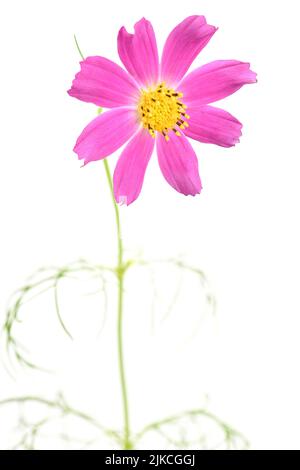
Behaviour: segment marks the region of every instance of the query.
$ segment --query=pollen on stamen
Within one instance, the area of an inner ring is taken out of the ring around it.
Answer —
[[[184,95],[180,92],[171,88],[167,88],[164,82],[162,82],[155,87],[145,90],[141,90],[140,100],[138,104],[138,114],[143,126],[150,134],[154,139],[157,132],[160,132],[168,143],[169,139],[170,141],[169,132],[174,132],[175,135],[180,136],[179,129],[184,130],[188,125],[186,121],[190,117],[185,113],[187,106],[180,100]]]

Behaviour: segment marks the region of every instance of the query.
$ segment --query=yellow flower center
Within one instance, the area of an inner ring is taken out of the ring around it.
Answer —
[[[183,129],[189,125],[185,120],[190,118],[186,113],[186,107],[181,100],[183,94],[171,88],[167,88],[164,82],[155,87],[144,90],[142,88],[140,99],[138,105],[138,113],[144,128],[148,130],[151,136],[155,138],[155,132],[161,132],[167,141],[170,139],[168,133],[172,130],[176,135],[181,136],[178,128]]]

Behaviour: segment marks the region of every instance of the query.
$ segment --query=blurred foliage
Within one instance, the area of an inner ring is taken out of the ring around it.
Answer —
[[[63,279],[76,279],[76,275],[84,273],[99,282],[99,291],[106,300],[107,294],[106,286],[109,281],[108,276],[119,276],[115,268],[91,263],[83,259],[61,267],[53,266],[37,270],[11,297],[5,318],[3,329],[7,353],[10,363],[36,369],[43,369],[41,365],[37,365],[30,357],[30,353],[27,347],[20,342],[15,333],[15,326],[22,321],[22,307],[27,303],[49,291],[53,294],[54,313],[65,334],[72,339],[72,334],[66,326],[60,307],[58,292],[58,287]],[[81,448],[87,448],[105,436],[111,440],[113,448],[122,446],[122,431],[109,429],[93,417],[70,406],[60,392],[54,400],[50,400],[37,396],[24,396],[5,399],[0,402],[0,406],[9,405],[17,405],[21,407],[19,422],[17,428],[18,439],[13,446],[14,449],[36,449],[40,448],[42,440],[47,438],[47,429],[53,420],[63,421],[70,418],[81,420],[93,428],[93,437],[88,440],[73,436],[66,432],[60,434],[59,439]],[[246,439],[242,435],[205,408],[180,413],[149,424],[131,437],[134,448],[143,448],[146,439],[154,433],[161,440],[163,448],[177,449],[217,449],[246,448],[248,444]],[[216,305],[215,298],[211,293],[205,274],[199,269],[189,265],[180,259],[155,260],[149,261],[140,259],[128,261],[125,265],[126,271],[134,267],[143,266],[147,267],[164,264],[182,272],[187,272],[195,276],[199,281],[199,291],[204,295],[209,312],[215,313]],[[32,422],[27,405],[34,403],[42,407],[41,416]],[[164,318],[170,314],[175,304],[179,289],[176,287],[174,297],[171,301]]]
[[[93,417],[70,406],[61,393],[53,400],[49,400],[36,396],[15,397],[0,401],[0,406],[11,405],[19,405],[19,421],[17,427],[18,438],[12,449],[37,450],[43,449],[43,442],[47,439],[51,439],[51,429],[48,425],[54,421],[66,420],[71,417],[82,421],[93,429],[89,439],[71,435],[69,430],[55,437],[64,441],[71,447],[75,445],[81,449],[86,449],[100,442],[104,436],[110,440],[113,448],[122,448],[122,435],[121,431],[106,428]],[[132,444],[135,449],[144,448],[143,444],[148,434],[155,433],[161,440],[163,449],[248,449],[248,443],[243,435],[205,409],[196,409],[177,414],[149,424],[136,434],[132,436]],[[32,421],[26,408],[27,404],[33,404],[43,407],[42,416]],[[211,427],[209,436],[207,432],[207,425]],[[74,422],[69,428],[74,428]]]

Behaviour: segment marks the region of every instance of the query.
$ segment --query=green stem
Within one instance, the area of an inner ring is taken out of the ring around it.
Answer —
[[[119,208],[114,198],[113,185],[109,165],[106,159],[103,160],[106,175],[109,186],[114,208],[117,232],[118,253],[117,264],[115,271],[117,275],[118,283],[118,305],[117,328],[118,361],[123,408],[124,423],[123,438],[123,445],[124,449],[132,449],[130,434],[129,411],[128,402],[126,381],[123,350],[123,290],[124,276],[126,271],[126,267],[123,262],[123,246],[122,241]],[[80,56],[84,61],[84,56],[80,48],[79,44],[75,35],[74,36],[75,43]]]
[[[108,163],[105,158],[103,161],[110,190],[115,213],[115,216],[117,231],[118,256],[117,261],[116,271],[118,282],[118,304],[117,327],[118,362],[123,408],[124,423],[123,438],[123,445],[124,449],[132,449],[130,434],[129,409],[127,391],[123,349],[123,291],[124,277],[126,269],[123,262],[123,245],[122,241],[119,208],[115,200],[113,190],[113,185],[110,171]]]

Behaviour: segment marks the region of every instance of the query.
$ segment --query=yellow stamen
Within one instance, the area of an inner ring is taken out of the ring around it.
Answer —
[[[167,141],[171,140],[168,134],[172,130],[177,136],[181,135],[178,129],[183,129],[188,126],[188,125],[184,119],[189,119],[189,116],[185,113],[187,106],[182,103],[181,99],[183,94],[171,88],[168,88],[164,82],[155,87],[145,90],[141,90],[141,94],[138,106],[138,114],[144,128],[147,129],[151,136],[154,137],[156,132],[161,132]]]

